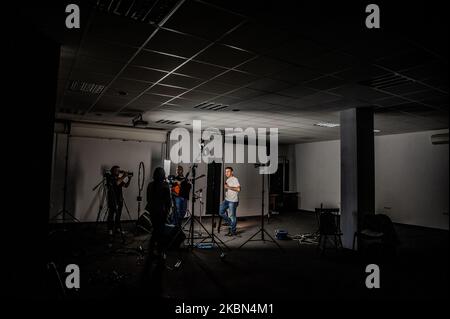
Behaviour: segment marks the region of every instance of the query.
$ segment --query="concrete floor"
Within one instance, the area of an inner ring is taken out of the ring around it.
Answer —
[[[363,258],[351,250],[328,251],[322,256],[313,244],[301,244],[296,240],[277,240],[283,251],[270,241],[253,241],[238,250],[239,246],[260,228],[260,218],[252,217],[238,221],[238,237],[225,237],[226,227],[217,235],[231,250],[221,259],[219,249],[186,249],[168,252],[166,260],[142,259],[141,246],[145,251],[149,234],[133,235],[134,224],[129,223],[125,226],[128,231],[125,237],[125,244],[117,237],[112,249],[108,248],[104,225],[82,224],[72,225],[69,231],[54,233],[50,238],[49,258],[55,262],[62,271],[64,265],[74,262],[79,265],[82,273],[81,288],[77,291],[71,291],[67,297],[74,299],[136,298],[150,296],[172,300],[271,300],[340,299],[377,299],[448,298],[448,231],[442,231],[402,225],[395,225],[401,241],[397,255],[394,259],[384,260]],[[314,232],[318,228],[313,214],[302,212],[281,214],[272,217],[266,227],[267,232],[274,237],[276,229],[285,229],[292,235]],[[375,261],[381,269],[381,288],[369,290],[365,285],[365,266]],[[207,231],[211,230],[210,218],[202,218]],[[59,293],[50,285],[48,292],[49,298]],[[182,261],[179,268],[174,267],[177,261]],[[196,235],[201,227],[195,225]],[[260,233],[255,239],[261,239]]]

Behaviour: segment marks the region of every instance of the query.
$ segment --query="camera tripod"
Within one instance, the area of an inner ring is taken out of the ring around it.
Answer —
[[[91,190],[95,192],[97,189],[100,194],[99,208],[96,220],[95,230],[97,230],[97,227],[100,221],[105,221],[105,218],[108,216],[110,208],[108,204],[109,200],[108,188],[110,187],[107,180],[108,178],[105,173],[102,180]],[[122,199],[124,206],[130,220],[132,220],[129,210],[126,203],[125,199]],[[119,232],[121,233],[122,242],[125,242],[123,231]],[[105,205],[106,202],[106,210],[103,209]],[[112,188],[110,192],[115,192]],[[115,194],[112,195],[116,198]],[[103,217],[101,216],[103,212]],[[122,227],[119,228],[122,230]]]

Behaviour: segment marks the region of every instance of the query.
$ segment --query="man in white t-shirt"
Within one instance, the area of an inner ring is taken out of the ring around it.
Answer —
[[[225,171],[225,175],[227,179],[224,185],[225,195],[225,199],[220,206],[219,214],[229,225],[230,229],[226,236],[236,236],[236,226],[237,222],[236,213],[237,207],[239,203],[239,192],[241,191],[241,187],[237,178],[233,174],[233,167],[226,167]],[[228,208],[228,215],[226,212]]]

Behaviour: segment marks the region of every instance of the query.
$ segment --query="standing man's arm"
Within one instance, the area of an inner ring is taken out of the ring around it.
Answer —
[[[241,186],[239,185],[240,186],[236,186],[232,187],[234,186],[229,186],[226,184],[225,188],[226,186],[226,188],[231,190],[233,191],[240,192],[241,190]]]
[[[226,190],[227,189],[234,191],[239,192],[241,191],[241,187],[239,183],[239,181],[237,186],[229,186],[226,182],[224,186]]]

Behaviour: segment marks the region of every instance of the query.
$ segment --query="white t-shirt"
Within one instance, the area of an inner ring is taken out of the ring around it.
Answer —
[[[232,202],[238,202],[239,200],[238,194],[239,192],[231,190],[232,189],[226,189],[225,196],[225,200]],[[231,187],[236,187],[240,186],[238,179],[236,177],[232,176],[226,180],[227,185]]]

